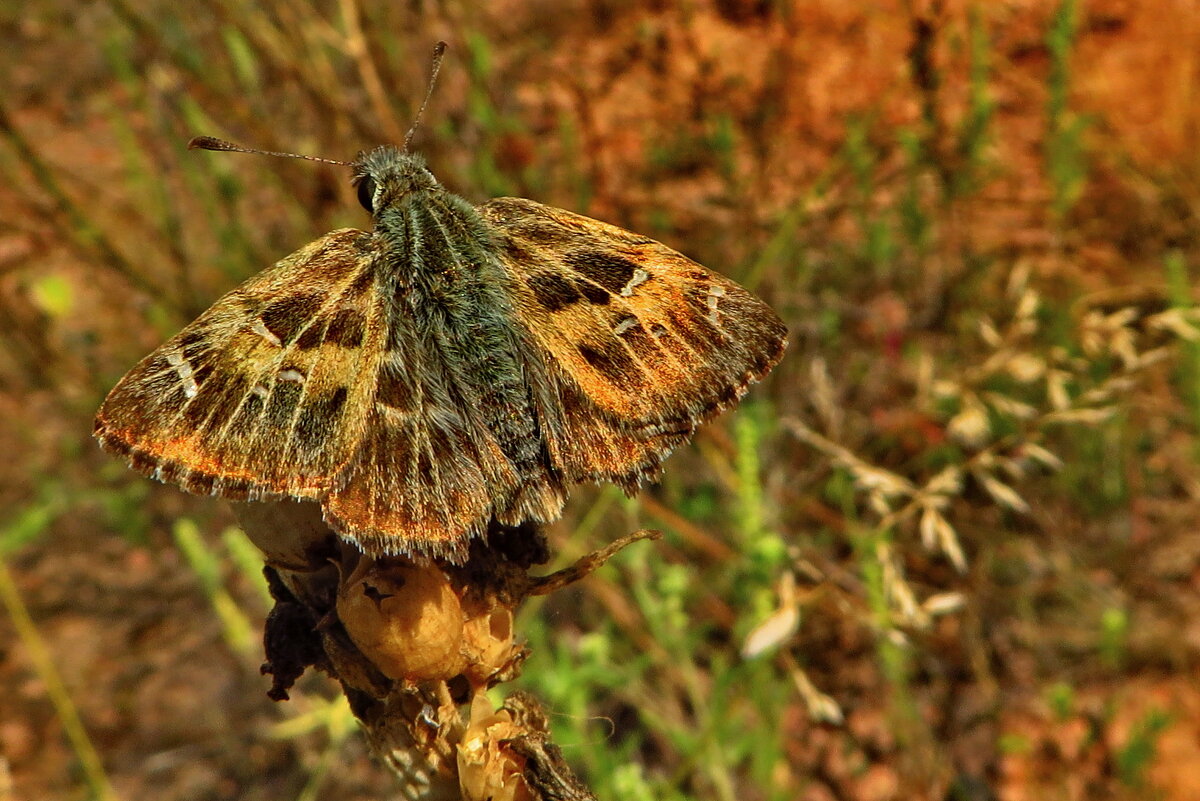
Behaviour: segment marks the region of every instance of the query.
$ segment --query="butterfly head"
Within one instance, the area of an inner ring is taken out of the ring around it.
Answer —
[[[436,179],[426,166],[423,158],[394,146],[385,145],[361,154],[353,164],[354,172],[353,183],[357,189],[358,199],[367,211],[377,216],[385,209],[395,204],[408,194],[436,189],[440,186]]]

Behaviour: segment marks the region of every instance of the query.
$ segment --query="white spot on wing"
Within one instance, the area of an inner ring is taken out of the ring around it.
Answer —
[[[185,396],[191,398],[197,396],[199,387],[194,377],[193,369],[189,361],[185,359],[179,350],[171,350],[166,355],[167,363],[172,366],[182,382]]]
[[[267,388],[261,384],[256,384],[250,390],[251,394],[264,399],[270,394]]]
[[[634,288],[648,280],[651,276],[646,270],[639,268],[634,271],[632,276],[625,286],[620,291],[621,297],[630,297],[633,293]]]
[[[280,372],[278,375],[278,380],[287,381],[303,384],[305,383],[306,378],[304,374],[297,370],[289,368]]]
[[[631,316],[623,319],[613,328],[613,333],[619,337],[637,325],[637,318]]]
[[[708,318],[715,325],[719,324],[719,313],[718,309],[719,299],[725,296],[726,292],[724,288],[718,285],[714,285],[709,288],[707,296]]]
[[[261,318],[257,318],[251,328],[252,331],[257,334],[276,347],[281,347],[282,343],[278,336],[269,330]]]

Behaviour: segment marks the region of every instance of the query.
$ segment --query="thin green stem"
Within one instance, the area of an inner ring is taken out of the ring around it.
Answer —
[[[83,723],[49,651],[20,595],[19,590],[6,562],[0,556],[0,597],[35,670],[45,685],[47,694],[79,761],[93,796],[100,801],[119,801],[119,797],[111,786],[99,755],[89,737]]]

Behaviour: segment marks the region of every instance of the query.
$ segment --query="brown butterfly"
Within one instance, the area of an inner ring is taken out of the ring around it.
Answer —
[[[737,400],[781,358],[787,329],[770,308],[743,288],[650,238],[526,199],[498,198],[476,206],[445,190],[407,144],[402,148],[382,146],[350,162],[359,199],[375,221],[372,232],[344,229],[331,232],[242,284],[137,365],[111,391],[95,418],[95,435],[106,450],[126,458],[134,469],[192,492],[241,500],[285,497],[320,500],[328,524],[370,554],[418,554],[462,561],[470,539],[483,533],[492,518],[508,525],[556,520],[572,482],[612,481],[633,492],[700,424]],[[222,141],[201,137],[191,147],[246,151]]]

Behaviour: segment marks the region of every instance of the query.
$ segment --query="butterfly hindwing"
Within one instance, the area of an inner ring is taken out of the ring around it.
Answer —
[[[338,473],[352,457],[366,429],[368,408],[374,386],[357,378],[382,351],[383,314],[376,294],[368,234],[348,229],[330,233],[233,290],[190,325],[133,368],[111,392],[97,415],[96,434],[107,449],[123,455],[141,472],[177,483],[190,491],[240,498],[268,496],[318,497],[330,488]]]
[[[552,458],[571,480],[612,480],[631,488],[654,472],[663,457],[692,434],[698,425],[741,397],[750,382],[761,379],[781,357],[787,330],[772,310],[743,288],[656,241],[595,220],[524,199],[500,198],[479,206],[480,214],[492,225],[499,255],[518,290],[519,317],[545,361],[552,392],[541,402]]]
[[[516,485],[515,476],[499,482],[488,481],[488,467],[505,464],[501,455],[485,451],[485,443],[472,438],[462,421],[444,421],[445,428],[413,415],[396,415],[377,404],[368,417],[368,434],[347,473],[344,485],[329,496],[325,505],[327,519],[345,535],[353,538],[371,553],[421,553],[458,559],[465,556],[465,544],[488,521],[495,499],[501,498]]]
[[[471,403],[461,394],[468,389],[448,376],[445,361],[446,342],[417,323],[421,312],[397,298],[388,325],[388,346],[378,369],[362,443],[335,490],[325,500],[326,517],[335,527],[373,553],[421,553],[461,559],[470,536],[480,533],[493,514],[500,514],[507,500],[518,490],[521,480],[502,451],[494,433],[487,428],[476,404]]]

